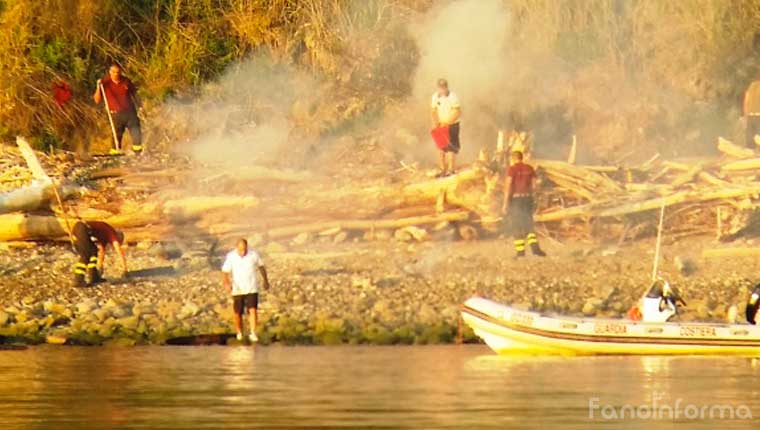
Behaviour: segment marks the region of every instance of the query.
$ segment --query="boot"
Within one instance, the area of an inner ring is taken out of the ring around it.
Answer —
[[[87,286],[86,280],[84,275],[80,274],[75,274],[73,280],[73,286],[76,288],[83,288]]]
[[[105,281],[105,279],[101,277],[100,273],[97,268],[89,268],[88,271],[88,275],[90,279],[90,283],[93,285],[101,283]]]
[[[73,282],[73,286],[78,288],[87,287],[86,277],[87,269],[87,265],[81,262],[77,262],[74,267],[73,273],[74,275]]]
[[[525,256],[525,240],[523,239],[515,239],[513,244],[516,252],[515,259],[517,259],[521,258]]]
[[[538,243],[533,243],[529,246],[531,246],[531,250],[533,255],[541,257],[544,257],[548,255],[540,248],[540,247]]]

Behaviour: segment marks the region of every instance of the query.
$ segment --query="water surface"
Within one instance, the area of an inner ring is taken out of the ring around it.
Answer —
[[[86,348],[37,347],[22,351],[0,351],[0,429],[239,429],[262,428],[303,429],[590,429],[760,429],[760,362],[747,358],[702,358],[689,357],[497,358],[484,346],[340,347],[274,347],[176,347]],[[713,408],[713,418],[695,419],[685,416],[690,410],[723,406],[723,420]],[[635,407],[643,408],[639,416],[621,415]],[[659,416],[646,418],[646,409],[659,410]],[[668,412],[680,406],[682,415]]]

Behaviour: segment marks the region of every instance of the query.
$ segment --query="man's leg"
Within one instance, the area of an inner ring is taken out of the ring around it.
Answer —
[[[439,150],[439,166],[440,174],[442,175],[446,173],[446,152],[441,150],[440,152]]]
[[[452,175],[455,171],[455,159],[461,147],[460,142],[459,133],[460,135],[460,127],[459,123],[449,125],[449,145],[447,149],[448,151],[448,173]]]
[[[526,215],[526,210],[523,198],[513,198],[510,210],[513,218],[513,228],[514,246],[517,258],[523,257],[525,256],[526,242],[526,238],[529,232],[525,217]]]
[[[533,255],[543,257],[547,254],[540,248],[535,230],[533,218],[534,206],[534,202],[532,198],[526,200],[526,224],[528,233],[526,237],[526,241],[528,245],[531,249]]]
[[[455,163],[456,153],[454,152],[449,152],[448,155],[448,173],[453,174],[455,171]]]
[[[247,296],[247,302],[249,321],[249,340],[252,342],[258,342],[258,338],[256,334],[257,322],[258,315],[257,311],[258,303],[258,293],[254,293]]]
[[[110,151],[111,155],[119,155],[122,153],[121,149],[121,145],[123,138],[124,132],[126,128],[127,124],[127,118],[125,117],[125,113],[121,112],[119,113],[113,113],[112,117],[114,129],[116,136],[116,142],[112,143],[114,145]]]
[[[515,236],[514,242],[514,246],[516,254],[514,255],[518,258],[526,256],[525,255],[525,241],[526,240],[521,237]]]
[[[244,296],[233,296],[233,318],[236,331],[236,336],[238,341],[241,341],[243,338],[242,332],[243,329],[242,324],[243,304],[243,300]]]
[[[139,118],[136,112],[131,112],[129,115],[129,119],[127,125],[129,130],[132,143],[132,151],[135,153],[141,153],[143,149],[142,140],[141,126]]]
[[[74,225],[72,233],[74,237],[75,248],[77,255],[77,262],[73,268],[74,278],[73,285],[76,287],[83,287],[87,286],[86,278],[87,272],[87,266],[89,261],[91,240],[90,239],[88,230],[83,223],[79,222]]]
[[[531,231],[527,236],[526,240],[528,245],[530,246],[533,254],[534,255],[543,257],[547,254],[541,249],[537,239],[537,236],[535,232]]]
[[[86,255],[80,254],[78,258],[78,262],[75,264],[73,272],[74,274],[74,279],[73,284],[75,287],[82,288],[87,286],[86,277],[87,263],[87,259]]]
[[[95,284],[100,283],[104,281],[97,267],[98,258],[97,255],[97,248],[95,248],[90,250],[90,254],[88,258],[87,269],[88,276],[91,284]]]
[[[257,309],[253,308],[248,309],[249,325],[249,338],[253,341],[258,341],[257,334],[256,336],[257,322],[258,317],[257,314]]]

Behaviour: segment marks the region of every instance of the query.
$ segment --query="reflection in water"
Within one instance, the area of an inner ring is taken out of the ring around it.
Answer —
[[[673,404],[678,399],[694,405],[746,405],[760,418],[760,367],[756,360],[739,358],[641,357],[497,357],[481,346],[445,346],[437,347],[150,347],[125,349],[107,348],[41,348],[0,352],[0,428],[176,429],[263,428],[383,428],[430,429],[435,428],[554,429],[624,428],[637,429],[758,429],[758,420],[680,421],[661,420],[607,421],[589,417],[590,401],[617,408],[629,405]]]

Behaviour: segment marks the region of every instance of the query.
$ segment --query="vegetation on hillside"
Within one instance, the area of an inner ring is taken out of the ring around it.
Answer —
[[[139,85],[142,97],[154,105],[170,95],[191,91],[200,84],[218,76],[232,63],[253,55],[265,56],[276,62],[297,65],[324,79],[336,81],[357,91],[376,88],[388,89],[388,94],[397,95],[405,91],[404,77],[383,70],[408,60],[409,45],[400,50],[398,44],[405,41],[398,8],[391,0],[269,0],[53,0],[42,2],[34,0],[0,0],[0,137],[19,133],[34,136],[40,145],[70,145],[91,139],[93,130],[103,129],[103,113],[90,103],[95,81],[102,76],[111,61],[118,61]],[[53,100],[52,85],[61,80],[68,82],[74,93],[73,100],[61,109]]]
[[[89,99],[95,83],[111,60],[118,60],[138,83],[150,108],[170,96],[192,94],[202,83],[213,80],[238,60],[255,56],[297,68],[324,83],[336,100],[351,98],[353,109],[347,109],[346,120],[402,100],[409,94],[419,53],[413,37],[417,20],[450,2],[425,0],[223,0],[0,0],[0,141],[18,133],[33,137],[37,145],[73,148],[108,135],[103,114]],[[507,125],[516,112],[521,122],[548,140],[559,140],[572,133],[600,154],[622,155],[640,148],[686,150],[718,133],[731,134],[737,127],[742,91],[760,69],[759,42],[760,0],[696,0],[668,2],[657,0],[503,0],[511,16],[509,50],[512,86],[505,89],[511,104],[494,111],[495,123]],[[75,97],[61,108],[52,98],[52,86],[61,79],[70,85]]]

